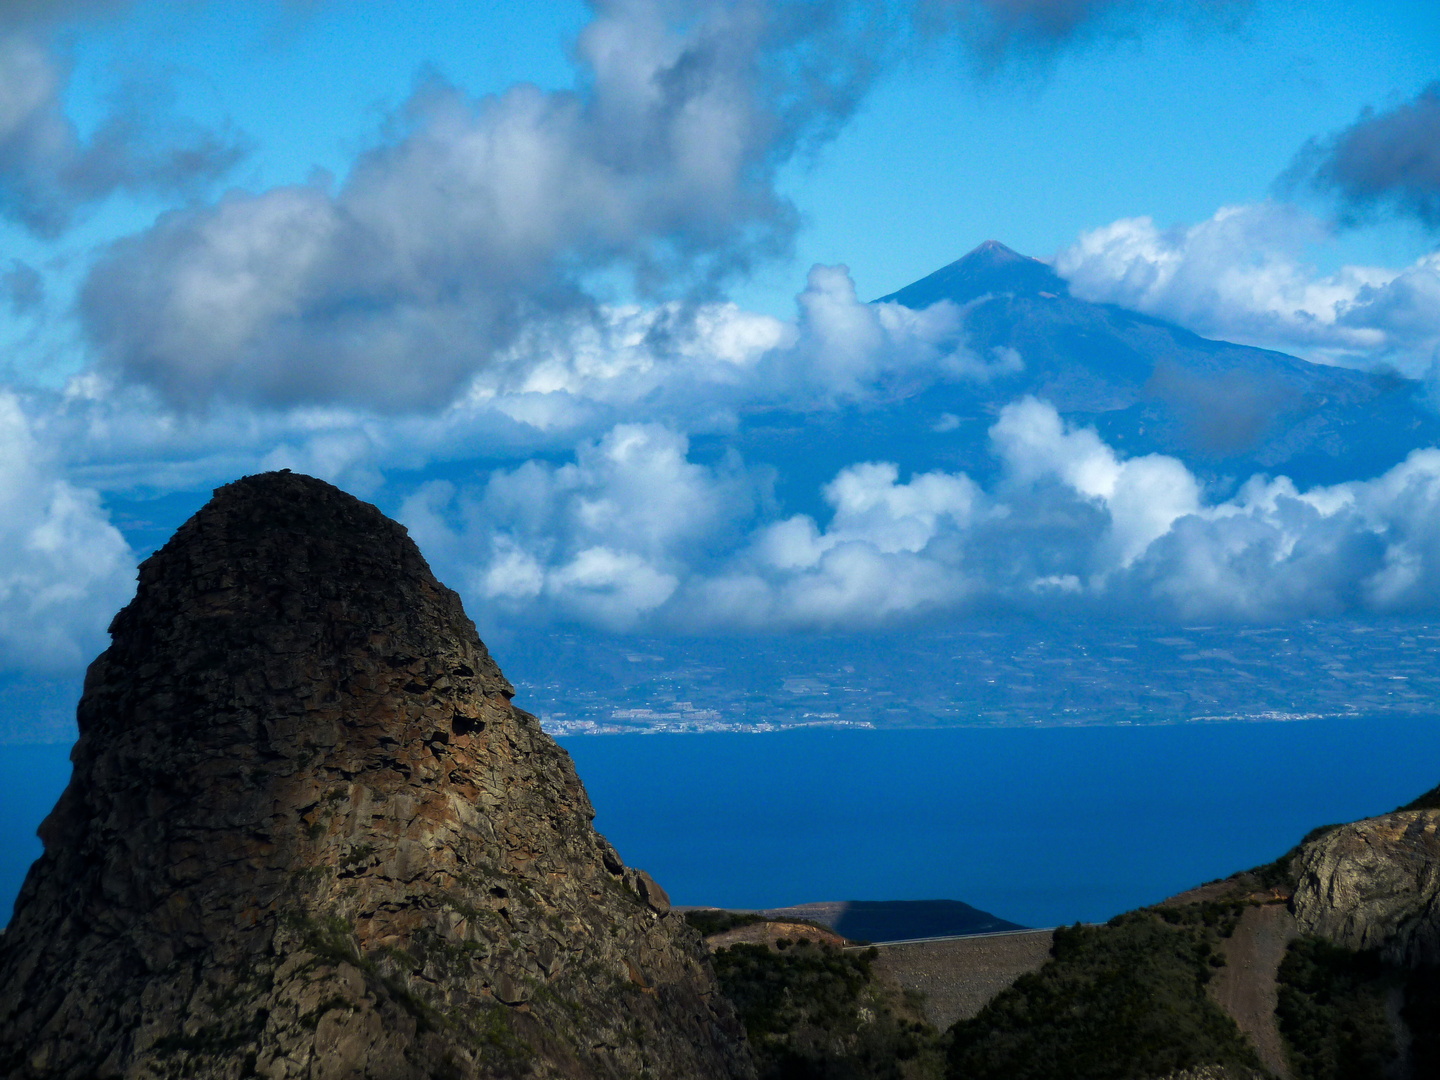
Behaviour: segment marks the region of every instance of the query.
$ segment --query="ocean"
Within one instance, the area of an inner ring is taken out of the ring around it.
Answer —
[[[1033,927],[1094,921],[1280,856],[1314,826],[1386,812],[1440,783],[1440,716],[1388,716],[1282,722],[1022,729],[794,730],[765,734],[628,735],[564,738],[597,809],[596,823],[630,864],[649,870],[678,903],[757,908],[821,900],[955,899]]]
[[[956,899],[1031,927],[1100,920],[1208,880],[1277,858],[1313,826],[1383,813],[1440,783],[1440,715],[1384,715],[1291,721],[1137,726],[899,730],[800,729],[775,732],[580,736],[562,737],[597,808],[596,824],[629,864],[645,868],[668,890],[674,903],[759,908],[822,900]],[[41,849],[33,833],[68,779],[67,746],[0,746],[0,909],[7,919],[26,870]]]

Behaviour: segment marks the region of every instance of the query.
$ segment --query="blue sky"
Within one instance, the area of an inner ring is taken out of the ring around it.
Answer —
[[[1332,3],[1221,5],[1221,17],[1176,18],[1162,5],[1082,5],[1099,10],[1119,7],[1073,41],[1011,51],[998,65],[952,38],[908,39],[822,153],[786,168],[781,182],[808,219],[794,258],[777,262],[755,295],[782,312],[796,290],[793,278],[814,262],[852,262],[867,293],[889,291],[994,234],[1019,250],[1046,257],[1083,230],[1122,217],[1149,214],[1165,225],[1200,221],[1222,205],[1264,199],[1302,141],[1346,126],[1366,107],[1382,108],[1409,97],[1434,79],[1440,57],[1440,13],[1425,3]],[[293,6],[220,3],[143,3],[70,28],[64,36],[77,68],[65,100],[80,126],[96,126],[119,79],[163,77],[188,116],[233,124],[253,138],[253,153],[228,179],[250,188],[304,181],[315,166],[343,176],[358,149],[374,143],[384,117],[403,102],[422,73],[430,69],[473,94],[496,93],[519,81],[557,90],[576,85],[572,40],[591,17],[584,4],[551,3],[524,12],[462,4],[321,3]],[[1394,263],[1427,250],[1424,236],[1403,227],[1347,235],[1340,248]],[[115,207],[114,227],[143,227],[153,205]]]
[[[1167,4],[1056,4],[1098,12],[1072,39],[1014,47],[997,60],[951,36],[907,33],[831,140],[783,165],[776,186],[798,206],[803,220],[790,256],[768,260],[754,275],[731,282],[727,292],[759,310],[785,316],[811,263],[846,263],[864,297],[892,291],[991,237],[1045,259],[1089,228],[1146,214],[1164,227],[1201,222],[1222,206],[1263,201],[1305,140],[1342,129],[1367,108],[1385,109],[1415,95],[1440,72],[1440,11],[1428,3],[1329,3],[1217,3],[1185,18]],[[496,93],[523,81],[556,91],[578,85],[572,45],[592,13],[581,3],[551,3],[522,10],[442,2],[419,6],[376,2],[112,4],[104,17],[60,23],[56,57],[75,64],[64,105],[83,132],[101,124],[117,87],[137,78],[165,88],[181,115],[244,133],[247,157],[211,189],[212,196],[232,184],[251,191],[306,181],[317,168],[343,178],[358,152],[373,145],[420,80],[435,74],[474,95]],[[1352,261],[1401,266],[1434,247],[1432,236],[1402,217],[1331,235],[1306,253],[1324,271]],[[94,208],[66,247],[72,250],[146,227],[167,200],[113,198]],[[13,227],[5,238],[13,250],[50,253]],[[1299,203],[1322,217],[1334,208],[1301,192]]]
[[[1440,12],[1421,4],[1317,5],[1256,4],[1232,31],[1179,20],[1133,23],[1124,37],[1097,40],[979,78],[961,51],[937,47],[929,63],[908,66],[883,82],[796,195],[815,224],[801,239],[802,262],[846,262],[866,296],[889,292],[991,236],[1027,254],[1048,258],[1083,231],[1122,218],[1149,215],[1163,227],[1201,222],[1223,205],[1255,203],[1273,195],[1275,183],[1305,139],[1347,126],[1364,105],[1381,107],[1431,82],[1440,63]],[[1318,267],[1331,268],[1348,261],[1405,263],[1434,246],[1431,237],[1406,222],[1339,235],[1309,252]],[[1302,205],[1321,215],[1331,208],[1302,197]]]
[[[747,459],[725,441],[761,409],[813,415],[873,406],[885,385],[986,381],[1023,369],[1023,358],[968,354],[962,310],[864,306],[992,238],[1054,263],[1075,294],[1166,318],[1208,336],[1285,350],[1312,360],[1433,377],[1440,326],[1440,12],[1433,4],[1131,0],[828,0],[633,0],[527,8],[456,3],[75,1],[0,4],[0,671],[29,694],[77,676],[133,587],[133,564],[217,484],[260,468],[290,467],[338,482],[402,518],[488,634],[528,620],[556,619],[606,631],[672,632],[688,617],[711,629],[822,629],[861,614],[873,625],[974,609],[982,589],[957,551],[1017,542],[995,522],[1025,520],[1058,490],[1083,526],[1087,562],[1013,587],[1111,595],[1122,608],[1163,592],[1182,614],[1280,619],[1340,610],[1432,609],[1440,460],[1309,492],[1267,476],[1214,493],[1178,459],[1128,459],[1047,403],[1017,396],[991,432],[1001,486],[907,464],[897,428],[895,461],[850,461],[800,511],[774,494],[789,462]],[[1285,584],[1257,602],[1238,561],[1265,534]],[[1378,535],[1390,545],[1345,580],[1345,552]]]

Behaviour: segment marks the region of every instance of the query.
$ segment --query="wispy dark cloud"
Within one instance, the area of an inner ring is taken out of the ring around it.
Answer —
[[[34,267],[20,260],[12,260],[10,268],[0,273],[0,296],[8,305],[13,315],[20,316],[30,314],[38,310],[44,303],[45,293],[43,277]]]
[[[1179,3],[1174,0],[920,0],[917,9],[921,24],[932,32],[957,34],[978,56],[984,68],[993,69],[1009,59],[1047,57],[1064,46],[1095,37],[1134,37],[1158,20],[1180,17],[1204,28],[1232,28],[1249,12],[1252,0],[1202,0],[1198,3]]]
[[[119,191],[169,196],[193,194],[229,170],[247,152],[245,141],[231,132],[211,131],[175,118],[161,89],[133,87],[117,97],[107,118],[88,139],[82,137],[62,105],[70,73],[40,28],[29,25],[39,13],[24,5],[14,11],[0,11],[0,213],[41,237],[51,238],[63,232],[81,209]],[[99,9],[108,5],[71,5],[71,9]]]
[[[577,44],[580,90],[549,93],[521,84],[497,96],[474,98],[433,79],[418,90],[391,126],[398,133],[359,158],[338,191],[312,186],[231,195],[217,205],[166,215],[150,231],[115,244],[92,272],[81,301],[85,326],[108,368],[156,387],[174,404],[194,404],[218,396],[270,404],[340,400],[394,411],[441,405],[524,326],[591,307],[587,284],[596,272],[626,272],[644,295],[660,289],[700,297],[760,260],[787,250],[798,221],[797,209],[774,186],[778,167],[831,134],[852,112],[875,74],[880,25],[845,5],[807,2],[663,4],[619,1],[602,4]]]
[[[1353,124],[1326,137],[1311,140],[1300,151],[1279,185],[1286,191],[1304,184],[1338,199],[1344,219],[1353,223],[1383,212],[1412,216],[1431,229],[1440,228],[1440,81],[1429,85],[1412,99],[1385,111],[1366,109]]]

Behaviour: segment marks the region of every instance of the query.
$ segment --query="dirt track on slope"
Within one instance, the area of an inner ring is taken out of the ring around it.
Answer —
[[[1289,1080],[1289,1072],[1275,1016],[1277,997],[1276,975],[1287,946],[1298,934],[1294,916],[1280,903],[1245,909],[1233,935],[1222,942],[1226,963],[1208,985],[1212,996],[1254,1042],[1263,1062],[1282,1080]]]

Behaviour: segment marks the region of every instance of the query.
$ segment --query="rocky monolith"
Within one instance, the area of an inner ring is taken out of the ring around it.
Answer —
[[[371,506],[313,478],[274,472],[228,484],[140,569],[137,597],[112,622],[112,645],[87,672],[70,785],[40,830],[46,851],[30,872],[0,946],[0,1077],[240,1078],[607,1077],[721,1078],[754,1076],[739,1026],[717,988],[702,946],[647,875],[629,868],[592,826],[593,811],[568,755],[511,701],[513,690],[481,643],[456,594],[439,584],[404,529]]]
[[[1412,809],[1339,826],[1304,846],[1295,863],[1297,884],[1292,903],[1301,933],[1321,935],[1352,950],[1376,950],[1384,960],[1409,967],[1440,964],[1440,809]]]

